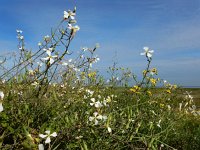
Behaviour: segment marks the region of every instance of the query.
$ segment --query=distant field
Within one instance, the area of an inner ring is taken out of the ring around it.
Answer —
[[[180,88],[180,90],[178,90],[178,95],[183,96],[185,95],[183,95],[187,90],[190,94],[191,95],[193,96],[194,103],[195,101],[196,106],[200,108],[200,88]],[[152,90],[156,93],[159,93],[160,89],[161,89],[163,88],[159,88]],[[124,88],[119,88],[119,90],[118,88],[119,92],[124,90],[122,89]]]

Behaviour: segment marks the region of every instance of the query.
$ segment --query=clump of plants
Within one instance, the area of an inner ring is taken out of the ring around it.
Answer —
[[[25,39],[21,30],[17,30],[17,37],[19,41],[18,47],[18,51],[13,60],[13,66],[9,68],[7,56],[0,64],[2,71],[0,77],[0,145],[1,149],[19,149],[42,150],[80,149],[84,150],[95,149],[99,150],[114,149],[156,149],[200,149],[200,121],[199,117],[200,113],[196,106],[194,105],[193,98],[189,92],[179,94],[180,88],[158,77],[158,70],[151,66],[152,59],[154,51],[148,47],[144,47],[144,52],[141,53],[147,61],[147,67],[141,72],[142,80],[138,80],[136,75],[127,69],[114,65],[108,68],[110,79],[106,79],[96,70],[91,67],[101,59],[95,54],[100,45],[96,44],[93,48],[84,47],[77,53],[69,50],[73,40],[80,29],[75,18],[76,14],[76,8],[73,10],[64,11],[63,19],[57,27],[48,35],[44,36],[43,40],[39,42],[37,51],[32,51],[26,48]],[[158,83],[162,88],[157,87]]]

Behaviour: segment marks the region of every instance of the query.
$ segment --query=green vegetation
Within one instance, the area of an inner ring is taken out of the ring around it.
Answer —
[[[194,89],[192,94],[187,90],[183,89],[171,84],[165,80],[158,78],[158,72],[156,68],[151,67],[152,57],[154,51],[145,46],[143,54],[147,62],[147,67],[141,74],[142,80],[138,81],[137,77],[128,69],[122,68],[118,68],[115,64],[107,69],[111,77],[107,80],[95,70],[91,66],[100,59],[95,55],[98,45],[93,48],[83,48],[76,57],[70,58],[71,54],[69,47],[76,33],[80,28],[76,24],[75,18],[76,8],[72,11],[64,11],[64,18],[56,29],[51,32],[51,36],[45,36],[43,42],[38,43],[39,49],[37,52],[33,53],[25,48],[24,39],[22,31],[17,30],[19,42],[19,55],[14,60],[14,64],[11,69],[7,69],[6,64],[6,59],[0,65],[3,71],[0,83],[0,146],[2,150],[18,149],[43,150],[41,149],[56,150],[78,149],[85,150],[103,150],[114,149],[118,150],[141,149],[178,149],[189,150],[200,149],[200,113],[194,102],[195,98],[199,98],[198,92]],[[157,84],[162,84],[162,88],[156,88]],[[129,83],[136,83],[129,88]]]

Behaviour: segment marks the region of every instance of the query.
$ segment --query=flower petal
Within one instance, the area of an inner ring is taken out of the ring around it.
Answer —
[[[54,61],[51,57],[50,60],[50,64],[54,63]]]
[[[0,96],[1,100],[4,98],[4,94],[1,90],[0,92]]]
[[[98,125],[98,121],[99,120],[95,119],[95,125]]]
[[[40,134],[39,133],[39,137],[44,138],[48,137],[46,136],[48,135]]]
[[[0,112],[4,111],[3,110],[2,102],[0,102]]]
[[[51,51],[50,50],[46,50],[47,55],[50,56],[51,56]]]
[[[44,150],[44,145],[43,144],[39,144],[38,147],[39,150]]]
[[[98,114],[98,112],[94,112],[93,115],[96,117]]]
[[[49,57],[45,57],[47,58],[42,58],[42,60],[49,60]]]
[[[51,141],[50,137],[47,137],[46,141],[44,142],[46,143],[50,143]]]
[[[149,53],[154,53],[154,50],[149,50]]]
[[[56,131],[55,133],[54,131],[51,135],[51,136],[56,137],[57,135]]]
[[[113,132],[111,131],[113,130],[109,127],[107,127],[109,133]]]
[[[50,56],[53,58],[57,58],[59,56],[56,55],[54,56]]]
[[[105,116],[102,116],[102,118],[104,121],[107,120],[107,116],[103,115]]]
[[[145,51],[149,51],[149,47],[145,47],[143,48]]]
[[[50,134],[50,130],[48,130],[44,132],[47,133],[49,135]]]
[[[95,105],[93,104],[95,103],[90,103],[91,106]]]
[[[89,121],[93,121],[94,119],[94,117],[89,117]]]
[[[73,21],[75,18],[74,16],[70,16],[70,17]]]
[[[152,57],[152,54],[151,53],[147,53],[147,57],[150,57],[148,58]]]
[[[91,101],[94,102],[95,102],[95,98],[91,98]]]
[[[102,120],[103,116],[101,115],[100,114],[97,118],[97,119]]]

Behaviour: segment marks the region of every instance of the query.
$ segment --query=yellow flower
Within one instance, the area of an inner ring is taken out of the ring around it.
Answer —
[[[170,94],[172,92],[170,91],[172,90],[168,89],[165,91]]]
[[[96,72],[92,72],[88,74],[89,79],[90,78],[92,78],[96,77]]]
[[[146,75],[148,71],[147,70],[143,70],[143,76],[147,76]]]
[[[152,68],[151,71],[152,76],[154,74],[158,75],[157,74],[158,72],[156,68]]]
[[[141,87],[135,85],[134,87],[130,89],[131,92],[139,94],[140,93]]]
[[[164,108],[164,104],[160,103],[160,108]]]
[[[151,91],[147,91],[147,94],[150,96],[152,96],[152,92]]]
[[[173,85],[173,88],[176,89],[177,87],[177,85]]]
[[[151,78],[150,81],[154,87],[156,84],[157,80],[153,78]]]

